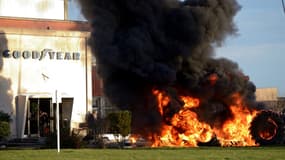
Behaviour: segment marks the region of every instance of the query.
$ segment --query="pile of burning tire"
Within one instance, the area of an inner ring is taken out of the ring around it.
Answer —
[[[285,135],[284,131],[285,131],[284,115],[268,110],[265,110],[258,113],[251,123],[250,131],[252,136],[258,144],[263,145],[277,145],[284,144],[284,139]]]

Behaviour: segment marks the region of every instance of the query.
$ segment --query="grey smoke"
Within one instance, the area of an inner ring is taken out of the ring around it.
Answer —
[[[4,59],[3,55],[0,55],[0,111],[2,111],[9,114],[13,112],[13,109],[12,104],[13,98],[10,92],[12,83],[10,79],[6,77],[2,76],[2,75],[4,68]],[[3,51],[7,49],[8,49],[8,41],[6,35],[4,31],[0,30],[0,53],[2,54]]]
[[[83,13],[92,25],[92,35],[90,39],[90,44],[96,59],[99,74],[103,80],[104,86],[104,92],[111,102],[123,109],[131,109],[133,116],[134,132],[159,132],[160,123],[163,121],[167,123],[167,117],[161,117],[156,108],[155,97],[151,94],[154,88],[162,90],[173,98],[166,112],[170,117],[184,105],[177,95],[189,95],[200,98],[202,102],[201,107],[195,111],[199,116],[201,120],[207,122],[211,125],[222,124],[224,120],[231,117],[228,107],[232,102],[232,93],[241,93],[246,104],[250,107],[256,107],[254,92],[255,87],[242,72],[236,63],[224,58],[214,59],[214,47],[221,46],[228,35],[235,35],[237,30],[233,21],[234,17],[241,7],[235,0],[187,0],[183,1],[175,0],[79,0]],[[214,73],[218,78],[214,85],[210,85],[209,78]]]

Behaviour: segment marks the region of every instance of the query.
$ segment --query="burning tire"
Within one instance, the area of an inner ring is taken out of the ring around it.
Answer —
[[[261,145],[266,145],[279,144],[283,143],[284,131],[284,121],[281,115],[277,113],[270,111],[262,111],[255,117],[251,123],[251,127],[250,128],[251,134],[256,141],[258,143]]]
[[[199,141],[198,146],[221,146],[221,145],[218,139],[216,138],[218,137],[214,137],[208,142],[200,142]]]

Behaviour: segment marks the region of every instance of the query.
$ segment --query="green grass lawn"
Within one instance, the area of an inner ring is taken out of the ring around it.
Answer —
[[[63,149],[58,154],[56,149],[41,149],[29,150],[27,149],[23,150],[0,150],[0,160],[285,160],[285,147],[242,147],[238,148],[206,147],[201,147],[199,148],[176,148],[136,149]]]

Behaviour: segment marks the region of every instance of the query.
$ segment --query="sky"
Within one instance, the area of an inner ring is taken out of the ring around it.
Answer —
[[[226,39],[222,47],[216,49],[216,57],[225,57],[239,64],[240,67],[244,74],[249,76],[251,81],[255,84],[257,88],[261,88],[274,87],[278,88],[279,97],[285,97],[285,14],[283,11],[282,0],[238,0],[238,2],[242,7],[242,8],[235,17],[235,23],[238,29],[238,36],[231,36]]]
[[[251,81],[255,84],[257,88],[261,88],[274,87],[278,88],[279,96],[285,97],[285,14],[282,7],[282,0],[237,0],[242,7],[235,17],[235,23],[238,29],[238,35],[228,37],[221,48],[216,48],[216,58],[225,57],[239,64],[240,67],[244,74],[249,76]],[[78,20],[82,19],[82,16],[76,5],[70,5],[69,11],[70,15],[74,20]],[[70,3],[75,4],[75,0],[70,0]]]

